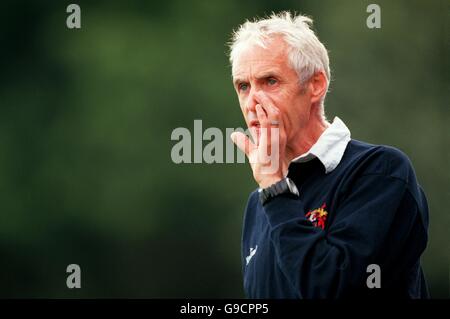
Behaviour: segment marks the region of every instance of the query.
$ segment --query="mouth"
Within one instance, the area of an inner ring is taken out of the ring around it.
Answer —
[[[249,123],[249,128],[252,133],[253,138],[255,143],[258,145],[261,132],[260,129],[261,128],[260,125],[259,121],[255,120],[251,120]]]
[[[259,128],[260,126],[260,125],[259,121],[255,120],[251,120],[249,124],[250,127],[253,128]]]

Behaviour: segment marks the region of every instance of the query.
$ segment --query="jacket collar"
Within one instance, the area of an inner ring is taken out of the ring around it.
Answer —
[[[292,162],[299,163],[306,162],[316,157],[321,161],[325,168],[325,173],[327,174],[334,170],[339,164],[342,158],[348,143],[351,139],[349,130],[342,120],[337,117],[335,117],[332,123],[321,135],[314,145],[310,149],[309,151],[292,160]]]

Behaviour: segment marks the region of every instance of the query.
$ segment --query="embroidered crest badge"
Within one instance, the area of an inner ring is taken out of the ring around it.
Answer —
[[[328,213],[325,209],[327,204],[323,203],[321,207],[308,212],[305,216],[315,227],[319,227],[323,230],[325,226],[325,222],[327,218]]]

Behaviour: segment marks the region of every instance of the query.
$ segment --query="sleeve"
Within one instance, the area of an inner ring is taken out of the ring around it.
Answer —
[[[368,274],[367,266],[372,263],[376,263],[376,257],[386,244],[385,240],[397,213],[399,206],[410,211],[411,219],[402,221],[403,226],[397,230],[396,237],[406,239],[414,221],[418,205],[408,196],[404,196],[407,191],[407,187],[403,180],[382,175],[373,174],[360,177],[334,207],[332,224],[324,230],[314,227],[304,215],[305,210],[302,200],[289,196],[278,196],[263,206],[270,225],[270,235],[275,251],[276,258],[281,270],[288,280],[299,298],[339,298],[345,296],[348,291],[352,291],[365,285]],[[394,252],[402,249],[404,240],[389,243],[389,249]]]

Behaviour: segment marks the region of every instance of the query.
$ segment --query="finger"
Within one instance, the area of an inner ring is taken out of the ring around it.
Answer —
[[[248,127],[248,132],[251,134],[249,134],[251,138],[251,141],[255,144],[257,144],[257,128],[253,126],[247,125]]]
[[[266,114],[269,121],[279,121],[279,110],[271,100],[265,95],[260,95],[261,106],[262,106]]]
[[[256,114],[261,128],[263,127],[267,127],[269,123],[267,117],[267,116],[261,105],[262,104],[257,104],[256,107]]]
[[[268,126],[271,128],[268,133],[268,142],[267,140],[268,145],[271,145],[270,154],[274,150],[271,148],[275,145],[279,146],[278,145],[280,140],[280,136],[284,135],[284,123],[282,119],[281,113],[274,103],[265,95],[261,94],[259,97],[261,102],[262,107],[266,110],[268,121]]]
[[[267,96],[261,94],[260,99],[261,103],[262,101],[261,107],[265,109],[267,116],[267,128],[262,130],[261,134],[262,138],[260,143],[261,145],[261,149],[265,151],[263,157],[270,156],[273,160],[273,155],[276,156],[279,151],[280,133],[280,129],[282,129],[283,125],[279,110]]]
[[[266,163],[267,159],[267,155],[269,154],[268,147],[269,144],[270,146],[270,125],[267,117],[265,112],[260,104],[256,104],[256,111],[258,119],[260,123],[260,134],[258,142],[259,156],[259,160],[264,163]]]
[[[240,132],[234,132],[232,133],[231,133],[230,137],[233,142],[241,151],[245,153],[248,158],[250,154],[256,147],[244,133]]]

